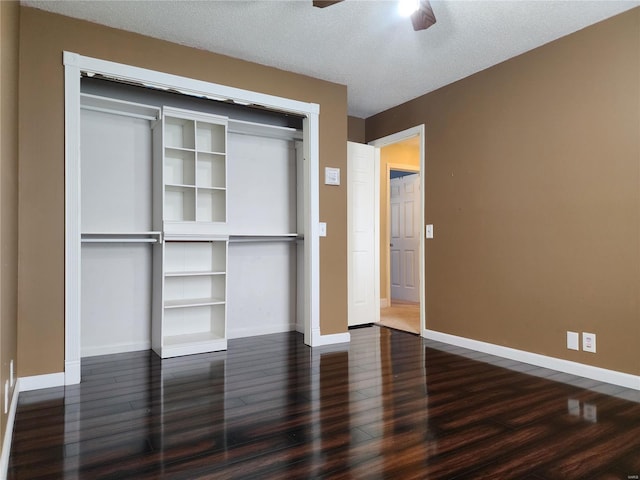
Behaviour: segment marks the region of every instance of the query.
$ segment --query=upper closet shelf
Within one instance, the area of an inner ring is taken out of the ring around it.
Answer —
[[[303,132],[294,128],[278,126],[239,120],[229,119],[228,122],[228,132],[249,135],[288,140],[303,140]]]
[[[80,103],[82,109],[89,110],[118,115],[122,115],[147,120],[154,121],[160,118],[160,108],[148,105],[141,104],[88,94],[80,93]]]
[[[84,243],[159,243],[162,239],[162,232],[151,231],[149,232],[120,232],[116,233],[110,232],[86,232],[81,234],[81,242]]]

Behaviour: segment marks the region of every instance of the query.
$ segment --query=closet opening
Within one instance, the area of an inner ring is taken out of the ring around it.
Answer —
[[[323,344],[319,333],[318,184],[318,106],[80,56],[65,52],[66,181],[65,384],[79,383],[81,357],[153,348],[161,358],[226,349],[227,339],[294,330],[303,332],[308,346]]]

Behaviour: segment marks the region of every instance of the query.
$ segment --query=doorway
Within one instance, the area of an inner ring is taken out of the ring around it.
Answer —
[[[388,202],[389,206],[388,215],[389,275],[388,282],[390,293],[389,304],[380,310],[380,325],[416,334],[420,334],[420,281],[419,277],[420,219],[420,172],[415,170],[397,170],[389,162],[389,175]],[[419,152],[416,147],[415,152],[409,151],[418,164]]]
[[[425,329],[424,237],[422,233],[424,221],[424,126],[422,125],[370,142],[376,149],[376,161],[379,165],[380,179],[378,183],[380,202],[378,220],[380,224],[380,259],[378,276],[380,283],[380,324],[386,326],[416,334],[423,334]]]

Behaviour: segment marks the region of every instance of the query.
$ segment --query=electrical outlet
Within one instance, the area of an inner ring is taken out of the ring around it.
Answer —
[[[579,336],[578,332],[575,332],[567,331],[567,349],[579,351]]]
[[[582,349],[587,352],[596,353],[596,334],[592,333],[582,332]]]
[[[10,362],[10,385],[12,389],[14,385],[14,362],[12,359]]]
[[[325,222],[320,222],[319,225],[319,236],[322,237],[326,237],[327,235],[327,226]]]

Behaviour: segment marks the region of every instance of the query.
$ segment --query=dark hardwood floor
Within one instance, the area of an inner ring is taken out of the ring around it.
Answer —
[[[413,479],[628,479],[640,476],[640,392],[630,390],[421,339],[414,335],[375,326],[351,331],[351,345],[310,349],[304,345],[300,333],[278,334],[229,341],[229,351],[162,360],[149,351],[83,359],[81,385],[20,393],[9,467],[9,479],[135,479],[258,478]]]

